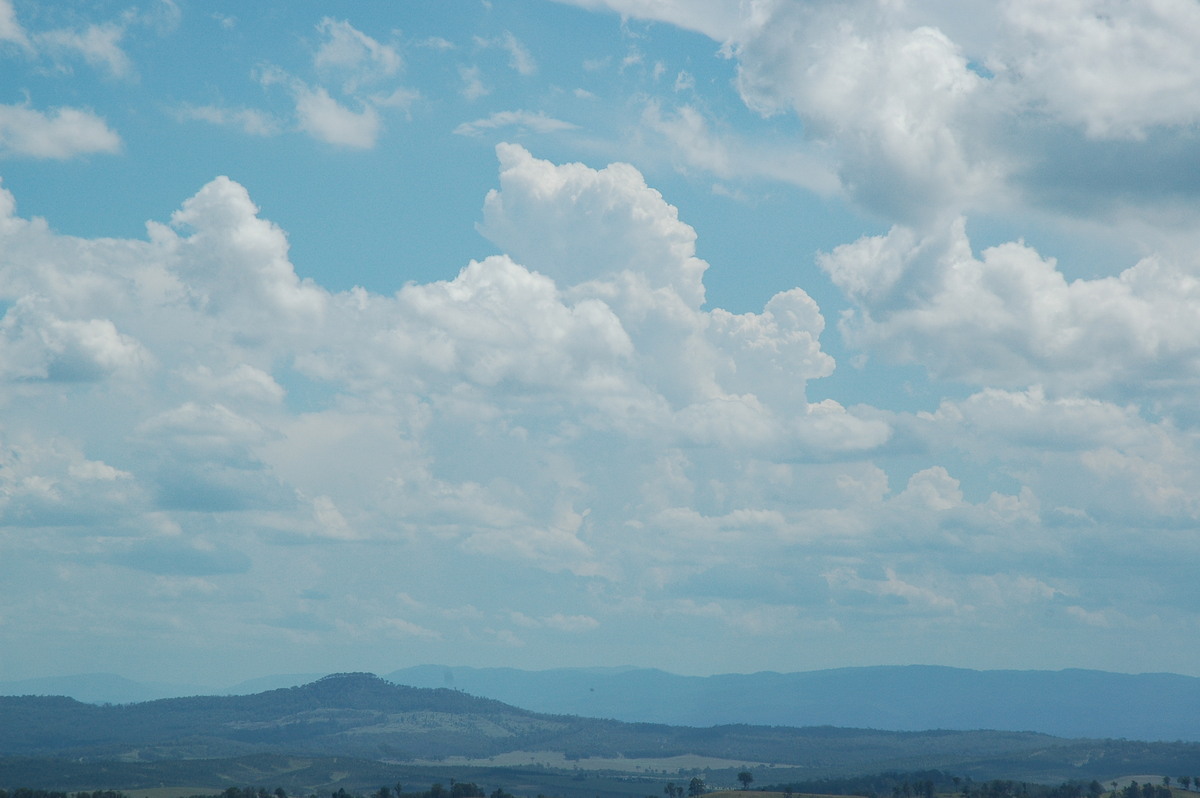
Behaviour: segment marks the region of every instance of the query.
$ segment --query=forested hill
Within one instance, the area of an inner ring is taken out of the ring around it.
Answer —
[[[61,697],[0,697],[0,756],[69,757],[74,760],[158,761],[268,754],[302,754],[406,762],[462,757],[478,761],[512,752],[553,752],[571,762],[597,757],[656,760],[688,754],[724,762],[768,763],[798,767],[813,775],[937,767],[968,774],[1018,774],[1031,779],[1096,778],[1131,772],[1182,772],[1200,760],[1200,745],[1062,739],[1036,733],[981,731],[892,732],[828,727],[798,728],[737,725],[703,728],[631,723],[536,713],[450,689],[427,689],[396,685],[367,673],[329,676],[306,685],[243,696],[177,698],[122,705],[92,705]]]
[[[456,744],[471,739],[478,726],[493,726],[515,730],[546,725],[533,713],[492,700],[448,689],[424,689],[393,684],[370,674],[333,674],[306,685],[238,696],[197,696],[119,705],[96,705],[56,696],[0,697],[0,754],[39,755],[51,754],[94,755],[116,754],[132,746],[190,756],[220,756],[264,750],[305,749],[311,746],[327,748],[332,737],[371,730],[382,739],[414,736],[431,739],[454,736]],[[335,749],[362,749],[351,739],[333,745]]]

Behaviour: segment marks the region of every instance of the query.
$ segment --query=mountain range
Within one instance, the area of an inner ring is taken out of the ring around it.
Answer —
[[[983,777],[1001,773],[1033,780],[1088,779],[1132,772],[1184,772],[1189,766],[1200,770],[1200,743],[1135,743],[1089,739],[1069,740],[1031,732],[981,731],[934,731],[904,732],[846,728],[725,725],[706,727],[674,726],[538,713],[457,690],[422,688],[394,684],[371,674],[337,674],[300,686],[241,696],[201,696],[116,705],[87,704],[62,696],[0,696],[0,757],[53,757],[64,760],[143,762],[214,760],[257,755],[317,756],[416,764],[454,761],[466,768],[512,762],[589,770],[730,769],[754,764],[812,775],[937,768]]]
[[[696,677],[638,668],[586,668],[533,671],[427,665],[393,671],[383,677],[396,684],[428,688],[451,688],[541,713],[699,727],[726,724],[781,726],[844,726],[896,731],[989,729],[1005,731],[1031,731],[1065,737],[1200,741],[1200,678],[1170,674],[1121,674],[1090,670],[1028,671],[999,670],[981,671],[931,666],[886,666],[789,673],[767,672]],[[95,674],[0,683],[0,695],[64,695],[89,703],[129,703],[206,693],[241,695],[312,682],[324,674],[297,674],[269,676],[217,690],[177,685],[140,683],[109,675]]]

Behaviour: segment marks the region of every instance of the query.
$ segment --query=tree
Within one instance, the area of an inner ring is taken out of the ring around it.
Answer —
[[[743,770],[737,774],[737,779],[743,784],[743,790],[748,790],[750,784],[755,780],[751,772],[747,770]]]
[[[1179,782],[1185,790],[1190,789],[1191,779],[1189,776],[1184,776],[1179,778]]]
[[[704,794],[705,790],[705,783],[700,777],[693,777],[690,781],[688,787],[688,795],[692,798],[696,798]]]

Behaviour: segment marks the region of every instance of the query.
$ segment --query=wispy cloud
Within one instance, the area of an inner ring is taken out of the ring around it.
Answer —
[[[264,111],[248,108],[228,108],[210,105],[199,106],[183,105],[175,110],[176,119],[202,121],[221,126],[235,127],[250,135],[259,136],[272,136],[281,133],[284,126],[280,121]]]
[[[485,131],[509,127],[518,127],[533,133],[544,134],[576,129],[579,126],[549,116],[542,112],[533,112],[521,110],[495,112],[488,117],[460,124],[453,131],[456,135],[477,136]]]

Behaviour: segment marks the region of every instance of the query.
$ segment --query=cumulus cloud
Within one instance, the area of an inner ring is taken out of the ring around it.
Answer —
[[[1200,31],[1200,10],[1192,3],[1178,1],[1128,5],[1110,0],[1078,0],[1062,4],[1023,0],[1003,6],[1004,37],[988,64],[1002,80],[1020,86],[1026,102],[1035,110],[1082,128],[1093,138],[1143,138],[1148,129],[1159,126],[1187,126],[1200,121],[1200,59],[1192,45]]]
[[[1002,4],[896,3],[868,0],[837,4],[768,2],[744,4],[714,0],[696,6],[653,0],[559,0],[588,8],[611,10],[630,17],[663,21],[709,35],[737,65],[737,85],[746,106],[765,115],[792,114],[804,125],[804,137],[793,144],[793,158],[823,160],[849,198],[889,220],[919,226],[962,212],[1004,212],[1022,199],[1070,214],[1099,206],[1114,214],[1127,208],[1129,193],[1157,207],[1171,200],[1163,194],[1195,197],[1198,185],[1181,176],[1195,173],[1190,141],[1200,105],[1196,96],[1198,61],[1191,45],[1200,21],[1195,5],[1181,0],[1139,6],[1103,0],[1050,4],[1034,0]],[[695,169],[710,155],[712,170],[733,169],[750,178],[757,175],[753,159],[729,159],[687,114],[644,121],[690,148]],[[1119,144],[1155,140],[1152,152],[1123,150]]]
[[[940,448],[959,448],[976,458],[987,457],[1020,471],[1022,482],[1038,494],[1047,523],[1095,526],[1104,522],[1130,523],[1136,526],[1155,526],[1198,517],[1199,506],[1191,498],[1200,478],[1194,464],[1197,453],[1193,441],[1171,421],[1154,422],[1145,419],[1137,406],[1075,396],[1049,397],[1039,386],[1021,391],[986,389],[960,401],[945,400],[934,413],[919,415],[920,431]]]
[[[121,528],[138,526],[138,519],[127,517],[127,511],[144,509],[147,505],[143,489],[132,474],[102,461],[88,459],[75,442],[59,438],[39,440],[26,435],[15,441],[5,435],[0,441],[0,514],[6,527],[43,527],[52,526],[85,527],[91,524],[111,534],[121,534]]]
[[[0,322],[0,372],[10,378],[73,382],[99,380],[111,375],[135,372],[149,366],[153,360],[146,348],[133,338],[118,331],[112,321],[105,319],[68,320],[60,319],[39,310],[34,302],[26,298],[12,306]]]
[[[165,222],[149,222],[145,239],[75,239],[17,214],[12,195],[0,191],[0,456],[0,513],[9,528],[42,529],[55,546],[105,551],[104,567],[150,573],[239,600],[223,581],[251,573],[283,627],[441,639],[457,623],[479,638],[513,635],[499,625],[584,635],[621,615],[717,623],[767,634],[796,625],[829,635],[864,606],[881,619],[903,607],[947,623],[975,624],[1064,602],[1103,614],[1113,603],[1076,559],[1097,543],[1119,547],[1120,507],[1137,509],[1160,531],[1200,513],[1194,451],[1129,403],[1071,393],[1099,383],[1100,369],[1129,368],[1128,385],[1165,366],[1174,345],[1177,377],[1188,380],[1186,341],[1152,325],[1191,301],[1185,271],[1152,259],[1111,280],[1067,282],[1047,259],[1016,243],[974,256],[960,224],[931,239],[903,227],[828,253],[821,266],[853,302],[845,333],[868,350],[929,362],[939,375],[993,386],[916,416],[809,398],[810,385],[834,374],[823,310],[801,287],[780,291],[751,313],[708,306],[696,232],[634,166],[546,162],[518,145],[501,144],[498,187],[484,198],[480,231],[495,249],[439,280],[409,283],[387,296],[358,288],[335,293],[295,274],[284,231],[262,217],[244,186],[221,176],[202,186]],[[399,598],[359,607],[333,588],[363,551],[371,551],[373,595],[432,589],[468,563],[481,584],[464,586],[477,606],[502,576],[587,594],[578,606],[551,611],[512,604],[468,616],[417,618]],[[761,574],[761,589],[715,586],[720,603],[677,600],[677,591],[727,566]],[[1103,365],[1069,367],[1076,355],[1038,348],[1039,337],[1070,350],[1074,331],[1114,342]],[[1058,452],[1039,461],[1019,453],[1042,438]],[[313,585],[322,585],[330,611],[314,609]],[[1003,475],[972,480],[981,460]],[[0,547],[30,547],[30,539],[2,536]],[[1104,331],[1116,318],[1134,344]],[[104,535],[129,541],[105,550]],[[1161,362],[1134,368],[1137,355]]]
[[[1013,242],[985,249],[978,258],[973,254],[962,218],[945,228],[923,237],[909,228],[897,227],[884,236],[867,237],[820,257],[821,266],[854,303],[854,310],[842,319],[842,329],[851,342],[905,362],[920,363],[936,376],[983,385],[1021,387],[1036,383],[1062,391],[1102,391],[1130,397],[1193,382],[1200,376],[1199,320],[1193,311],[1200,298],[1195,266],[1152,255],[1113,277],[1068,281],[1053,262],[1026,245]]]
[[[743,98],[753,108],[768,113],[789,110],[798,114],[818,137],[830,143],[839,152],[839,170],[847,190],[860,201],[894,219],[918,220],[921,214],[968,206],[996,189],[1003,172],[995,154],[979,147],[975,128],[983,79],[970,69],[963,51],[940,30],[926,25],[910,29],[888,26],[869,11],[844,15],[833,7],[818,6],[807,12],[787,4],[776,4],[764,19],[756,20],[738,43],[739,85]]]
[[[307,540],[365,540],[432,529],[469,556],[502,557],[550,572],[604,578],[617,574],[618,541],[595,540],[595,480],[611,465],[590,459],[604,440],[660,440],[626,464],[632,474],[663,443],[793,458],[877,446],[890,435],[886,424],[859,417],[834,402],[806,403],[804,384],[832,373],[833,361],[819,346],[825,321],[812,298],[798,288],[778,294],[757,314],[702,309],[704,263],[695,256],[695,233],[633,167],[619,163],[599,170],[579,164],[553,165],[514,145],[502,145],[500,189],[486,198],[483,231],[510,253],[470,263],[454,279],[406,286],[390,297],[354,290],[334,295],[294,274],[284,231],[262,218],[243,187],[224,177],[206,184],[164,223],[150,222],[147,241],[90,241],[57,236],[43,223],[21,220],[7,195],[0,294],[8,303],[0,356],[8,391],[29,391],[50,380],[94,384],[95,394],[71,393],[81,413],[97,402],[114,407],[106,433],[134,441],[140,462],[121,467],[149,513],[243,514],[253,528]],[[298,378],[324,386],[330,403],[300,416],[290,413],[284,385]],[[458,431],[468,427],[478,467],[461,472]],[[723,481],[722,468],[695,460],[693,479]],[[7,424],[34,429],[39,422],[35,404]],[[610,486],[638,507],[641,483]]]
[[[281,403],[285,396],[285,391],[268,372],[245,363],[240,363],[231,370],[223,373],[215,373],[209,366],[203,365],[190,366],[180,370],[181,377],[199,393],[215,397],[275,404]]]
[[[981,100],[986,81],[970,67],[966,53],[933,22],[913,26],[898,18],[898,6],[866,0],[836,5],[769,2],[738,6],[732,3],[708,2],[689,20],[690,11],[677,4],[617,0],[607,3],[579,3],[591,7],[606,5],[625,14],[666,21],[703,32],[724,45],[725,52],[738,61],[737,86],[746,105],[763,114],[794,113],[803,121],[807,138],[823,145],[815,152],[802,143],[788,159],[800,164],[830,158],[845,191],[863,205],[890,218],[913,222],[988,200],[1002,186],[1010,167],[1002,152],[989,147],[987,103]],[[656,126],[698,146],[706,138],[696,119],[686,112],[674,120],[650,119]],[[820,173],[810,164],[805,171]]]
[[[703,312],[705,262],[695,257],[695,233],[632,166],[617,163],[597,171],[577,163],[558,166],[534,158],[520,146],[500,145],[501,188],[486,197],[482,232],[523,264],[554,279],[568,298],[600,301],[615,314],[633,346],[629,365],[634,384],[652,389],[652,401],[637,399],[627,406],[645,410],[621,414],[626,424],[647,413],[677,412],[676,424],[696,441],[782,441],[818,443],[817,429],[836,418],[862,430],[864,440],[883,441],[888,432],[878,425],[858,421],[835,404],[808,407],[803,402],[803,381],[829,375],[833,361],[819,349],[818,339],[825,322],[815,304],[800,288],[781,293],[770,301],[762,314],[733,315],[719,309]]]
[[[708,265],[694,256],[696,232],[678,219],[677,210],[663,201],[661,194],[647,186],[641,174],[629,164],[615,163],[598,172],[582,164],[557,165],[534,158],[521,146],[503,143],[496,148],[501,168],[501,189],[490,191],[485,200],[482,233],[525,266],[549,275],[562,285],[569,286],[628,273],[647,281],[650,289],[667,289],[691,308],[697,308],[704,302],[703,275]],[[575,246],[580,238],[598,246],[597,250],[582,250]],[[530,234],[539,227],[547,231],[546,235]],[[664,302],[673,297],[662,295]]]
[[[288,246],[284,232],[273,224],[258,217],[258,211],[244,187],[225,177],[219,177],[206,185],[171,216],[172,227],[191,231],[185,238],[161,226],[152,226],[151,231],[157,243],[182,255],[176,266],[189,282],[191,299],[203,310],[229,317],[234,307],[261,309],[264,305],[280,312],[280,318],[292,318],[299,325],[321,316],[327,295],[310,281],[299,279],[288,258]]]

